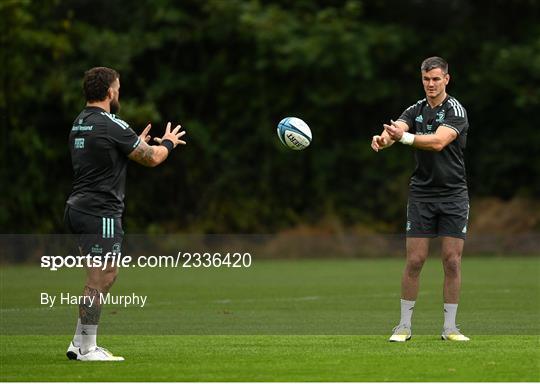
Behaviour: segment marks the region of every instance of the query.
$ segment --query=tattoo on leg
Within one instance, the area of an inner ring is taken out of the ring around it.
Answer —
[[[83,294],[83,302],[79,304],[79,316],[81,320],[81,324],[92,325],[97,325],[99,321],[101,311],[100,294],[99,289],[92,288],[85,286]]]

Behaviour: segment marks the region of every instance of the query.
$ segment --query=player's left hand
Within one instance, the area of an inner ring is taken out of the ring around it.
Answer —
[[[151,128],[151,123],[149,123],[145,128],[141,134],[139,136],[141,140],[143,140],[147,143],[151,140],[151,136],[149,135],[148,134]]]
[[[382,124],[385,130],[391,138],[391,139],[395,141],[399,141],[403,135],[404,131],[402,128],[397,125],[395,121],[391,120],[390,122],[391,124],[390,125],[386,124]]]

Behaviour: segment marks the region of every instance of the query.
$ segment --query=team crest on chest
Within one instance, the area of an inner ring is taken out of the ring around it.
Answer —
[[[436,122],[440,123],[444,120],[445,116],[445,111],[441,111],[436,114]]]

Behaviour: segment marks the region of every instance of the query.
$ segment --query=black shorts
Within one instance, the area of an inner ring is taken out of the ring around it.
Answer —
[[[81,252],[82,256],[90,255],[93,256],[105,256],[109,251],[111,256],[120,254],[121,252],[123,237],[123,232],[121,218],[93,216],[77,210],[69,206],[66,206],[64,217],[64,222],[68,231],[76,236],[76,241],[78,248],[77,253]]]
[[[407,207],[406,237],[424,237],[431,238],[441,236],[451,237],[465,239],[466,235],[469,213],[469,201],[465,199],[448,202],[424,202],[409,200]]]

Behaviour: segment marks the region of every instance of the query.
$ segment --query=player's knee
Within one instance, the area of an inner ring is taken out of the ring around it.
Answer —
[[[104,275],[101,282],[101,285],[103,292],[108,292],[116,280],[118,275],[118,273],[117,268],[113,270],[107,271]]]
[[[98,284],[100,291],[105,293],[108,292],[116,280],[118,273],[118,272],[117,268],[110,268],[110,267],[102,271],[100,271],[98,279]]]
[[[461,257],[462,256],[457,253],[450,253],[443,255],[443,262],[445,274],[448,276],[458,276],[460,272],[461,264]]]
[[[425,259],[426,258],[420,257],[409,257],[407,264],[407,272],[409,276],[414,277],[418,276],[420,273],[422,269]]]
[[[90,274],[92,275],[88,275],[86,279],[86,286],[94,288],[101,290],[101,280],[100,276],[95,274]]]

